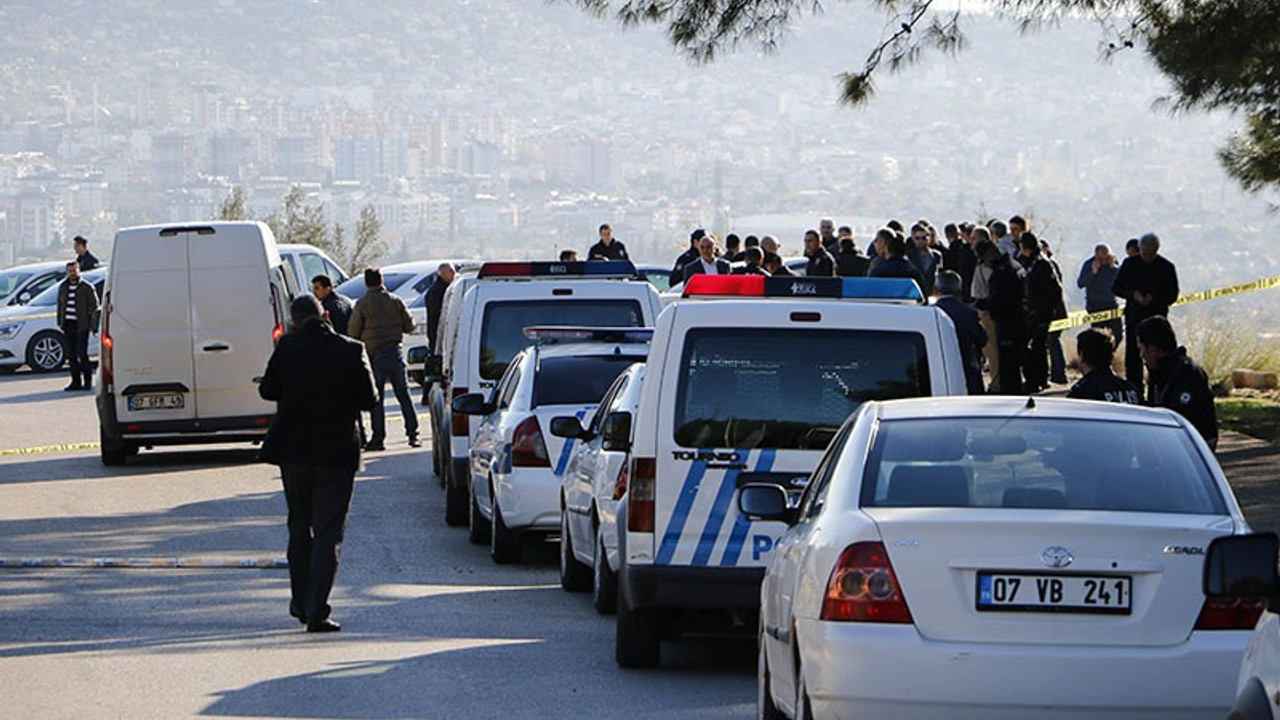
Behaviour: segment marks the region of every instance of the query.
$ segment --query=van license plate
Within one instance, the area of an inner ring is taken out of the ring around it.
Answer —
[[[1053,575],[980,572],[977,577],[977,611],[999,611],[1130,614],[1132,599],[1132,580],[1130,576]]]
[[[185,395],[178,393],[164,393],[160,394],[146,394],[129,396],[127,406],[130,411],[162,410],[183,409],[185,402]]]

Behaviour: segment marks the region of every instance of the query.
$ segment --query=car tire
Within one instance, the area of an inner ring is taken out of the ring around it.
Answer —
[[[592,576],[593,605],[598,614],[610,615],[615,613],[617,608],[617,576],[609,564],[601,530],[597,530],[595,542],[596,546],[592,570]]]
[[[489,539],[491,530],[490,521],[484,518],[480,511],[477,501],[473,492],[469,494],[468,540],[473,544],[484,545]]]
[[[522,557],[522,547],[519,536],[508,529],[502,518],[496,495],[491,490],[491,500],[492,516],[490,532],[490,551],[491,559],[497,564],[512,564],[519,563]]]
[[[768,663],[763,632],[761,633],[758,644],[757,716],[758,720],[785,720],[785,716],[773,701],[771,675],[768,667]]]
[[[560,557],[560,582],[562,589],[568,592],[586,592],[592,588],[592,568],[579,561],[574,554],[568,519],[568,511],[562,507],[561,513],[559,553]]]
[[[65,341],[60,333],[54,331],[46,330],[38,333],[29,341],[26,353],[26,363],[35,372],[47,373],[56,371],[63,366],[66,356]]]
[[[615,660],[620,667],[632,669],[651,668],[656,667],[660,660],[660,620],[657,610],[648,608],[642,609],[632,608],[624,595],[619,600],[616,617],[616,635]]]
[[[1266,690],[1260,681],[1254,678],[1241,690],[1226,720],[1269,720],[1273,717]]]
[[[130,445],[122,440],[108,437],[104,429],[100,427],[100,449],[101,461],[104,466],[117,466],[124,465],[130,453]]]
[[[450,469],[445,488],[445,521],[447,526],[459,527],[467,524],[469,511],[468,504],[470,497],[469,487],[470,483],[469,471],[466,478],[452,477],[455,473]],[[448,463],[445,467],[451,467],[454,463]]]

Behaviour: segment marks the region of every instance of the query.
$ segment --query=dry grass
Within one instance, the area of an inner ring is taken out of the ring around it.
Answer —
[[[1178,329],[1179,341],[1187,348],[1189,355],[1205,369],[1211,383],[1229,386],[1232,370],[1245,369],[1261,372],[1280,372],[1280,339],[1273,337],[1260,337],[1255,323],[1227,319],[1203,317]]]

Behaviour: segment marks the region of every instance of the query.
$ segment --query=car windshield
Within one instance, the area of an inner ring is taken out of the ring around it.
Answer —
[[[335,286],[335,290],[353,300],[357,300],[365,295],[366,289],[363,272]],[[388,292],[395,292],[403,283],[416,276],[416,273],[404,272],[383,272],[383,283]]]
[[[513,356],[533,343],[522,333],[525,327],[545,325],[566,325],[592,327],[643,327],[644,319],[640,302],[630,299],[613,300],[551,300],[491,302],[486,305],[480,340],[480,378],[490,380],[500,379]]]
[[[823,449],[841,424],[865,401],[931,395],[925,339],[917,332],[799,329],[704,328],[690,331],[686,336],[675,409],[675,441],[682,446],[696,448],[717,447],[734,448]]]
[[[862,506],[916,507],[1034,508],[1221,515],[1227,511],[1214,479],[1188,434],[1181,427],[1082,419],[985,417],[971,418],[888,420],[880,423],[875,444],[865,472],[861,496]]]
[[[618,376],[632,364],[644,361],[645,355],[633,355],[614,354],[608,355],[541,358],[534,385],[534,406],[555,405],[581,405],[598,403]]]
[[[11,269],[0,272],[0,297],[6,297],[16,291],[33,274],[29,271],[16,269]]]

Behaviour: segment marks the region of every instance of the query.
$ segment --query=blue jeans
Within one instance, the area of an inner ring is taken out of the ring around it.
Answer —
[[[402,348],[398,346],[379,352],[370,359],[374,376],[375,384],[378,389],[378,402],[370,412],[371,426],[370,443],[382,443],[386,436],[384,403],[386,382],[390,382],[404,418],[407,437],[412,439],[417,437],[419,424],[415,407],[408,391],[406,366]]]

